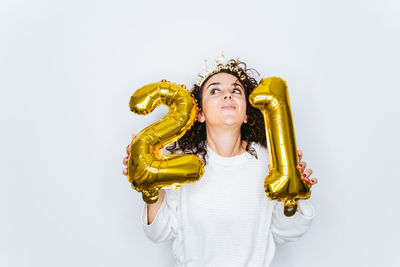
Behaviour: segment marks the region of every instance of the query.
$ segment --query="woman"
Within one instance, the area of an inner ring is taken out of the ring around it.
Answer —
[[[239,266],[268,266],[272,260],[276,243],[296,240],[308,230],[314,216],[314,210],[307,200],[299,200],[297,213],[291,217],[284,216],[282,202],[270,201],[264,192],[264,180],[268,173],[266,167],[269,161],[267,152],[264,122],[261,112],[249,105],[248,96],[258,84],[252,76],[252,69],[248,69],[244,63],[229,59],[228,64],[223,64],[207,75],[201,76],[194,86],[192,92],[198,103],[199,109],[198,119],[190,130],[176,143],[166,149],[172,152],[194,153],[201,156],[206,165],[203,177],[196,183],[185,184],[178,191],[160,190],[159,200],[153,204],[145,204],[142,216],[143,227],[147,236],[156,243],[172,239],[174,256],[177,260],[177,266]],[[306,170],[306,163],[301,161],[303,152],[299,151],[300,162],[298,167],[303,173],[303,179],[308,180],[312,172],[311,168]],[[310,184],[315,184],[317,179],[309,179]],[[127,168],[122,172],[127,176]],[[126,166],[128,157],[123,162]]]

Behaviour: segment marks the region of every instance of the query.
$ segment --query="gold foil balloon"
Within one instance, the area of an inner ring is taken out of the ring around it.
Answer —
[[[128,170],[128,180],[132,183],[132,187],[141,193],[145,202],[150,203],[156,202],[158,198],[158,190],[161,188],[170,188],[175,189],[189,182],[194,182],[200,179],[204,171],[204,164],[199,157],[195,155],[181,154],[160,155],[159,150],[166,145],[174,142],[181,138],[185,133],[194,123],[197,117],[198,108],[195,101],[190,92],[186,90],[184,85],[181,86],[164,80],[160,82],[154,83],[145,86],[135,91],[130,100],[130,109],[135,113],[142,115],[150,113],[158,106],[162,104],[167,105],[169,109],[168,114],[160,120],[148,126],[139,133],[132,141],[129,153]]]
[[[272,78],[263,79],[257,87],[253,91],[249,97],[250,103],[255,107],[261,110],[264,117],[270,165],[270,171],[264,183],[266,193],[270,200],[284,201],[284,215],[289,216],[294,215],[297,209],[296,200],[301,199],[308,199],[311,193],[310,190],[311,184],[307,181],[302,179],[300,170],[296,168],[298,164],[298,159],[294,129],[287,87],[285,81],[277,77],[270,77]]]

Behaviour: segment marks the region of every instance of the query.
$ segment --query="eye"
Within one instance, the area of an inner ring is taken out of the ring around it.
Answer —
[[[236,88],[234,88],[233,91],[235,93],[241,94],[242,93],[240,89]]]
[[[216,88],[213,89],[211,89],[210,94],[212,94],[212,95],[218,92],[220,90]]]

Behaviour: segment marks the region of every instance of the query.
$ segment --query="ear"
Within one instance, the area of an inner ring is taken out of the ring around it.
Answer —
[[[246,114],[245,118],[244,123],[247,123],[248,115]]]
[[[200,109],[197,116],[197,120],[201,123],[203,123],[205,120],[205,118],[203,113]]]

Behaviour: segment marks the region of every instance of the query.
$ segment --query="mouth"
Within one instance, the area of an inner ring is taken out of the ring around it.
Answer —
[[[227,106],[223,106],[222,109],[236,109],[236,107],[229,105],[225,105]]]

